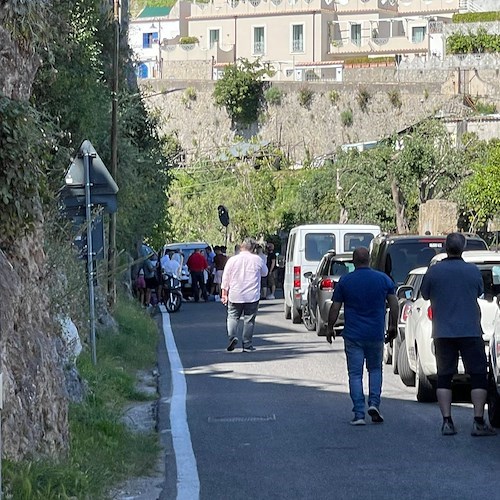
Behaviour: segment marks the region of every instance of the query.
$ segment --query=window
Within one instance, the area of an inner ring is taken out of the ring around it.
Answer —
[[[413,27],[412,30],[412,42],[415,43],[419,43],[423,41],[426,34],[426,27]]]
[[[354,24],[352,25],[351,26],[351,42],[357,46],[361,46],[361,25],[359,24]]]
[[[344,247],[345,251],[352,251],[356,248],[362,246],[368,248],[372,239],[374,235],[366,233],[346,233],[344,236]]]
[[[220,43],[220,30],[218,29],[210,29],[209,32],[209,48],[212,48]]]
[[[304,52],[304,24],[298,24],[296,25],[292,25],[292,52]]]
[[[307,233],[305,237],[305,256],[306,260],[311,261],[320,261],[324,254],[328,252],[328,250],[334,249],[336,248],[335,241],[335,235],[327,233]]]
[[[262,55],[265,53],[265,44],[264,27],[254,27],[253,32],[253,54]]]
[[[158,40],[158,34],[157,32],[153,32],[151,33],[143,33],[143,48],[151,48],[153,43],[156,43]]]

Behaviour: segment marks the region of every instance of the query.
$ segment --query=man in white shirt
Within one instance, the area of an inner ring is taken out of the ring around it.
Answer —
[[[268,270],[265,262],[253,252],[256,246],[255,240],[248,238],[241,244],[240,252],[229,259],[225,265],[221,287],[221,302],[228,307],[227,320],[227,329],[229,340],[227,351],[233,351],[238,343],[238,324],[242,314],[244,324],[242,338],[243,352],[255,352],[252,342],[255,320],[259,304],[261,278],[267,276]]]

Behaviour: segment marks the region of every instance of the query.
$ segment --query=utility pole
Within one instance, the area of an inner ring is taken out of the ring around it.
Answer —
[[[119,5],[119,0],[114,0],[114,24],[115,34],[113,60],[112,99],[111,134],[111,175],[113,179],[117,179],[118,149],[118,90],[119,68],[120,30]],[[116,300],[116,284],[115,280],[116,266],[116,212],[110,215],[109,230],[108,267],[107,285],[108,299],[110,306],[113,306]]]

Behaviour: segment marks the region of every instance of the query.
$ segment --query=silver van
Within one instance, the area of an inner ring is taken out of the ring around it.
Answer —
[[[362,246],[369,248],[371,240],[382,231],[378,225],[350,224],[314,224],[294,227],[289,234],[286,253],[284,283],[283,287],[284,295],[284,311],[286,319],[292,319],[293,323],[300,323],[303,306],[307,300],[308,279],[303,276],[308,271],[315,273],[321,259],[328,251],[333,250],[337,253],[351,252],[356,248]]]

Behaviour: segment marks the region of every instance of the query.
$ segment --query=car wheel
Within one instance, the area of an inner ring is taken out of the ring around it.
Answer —
[[[415,387],[415,373],[411,370],[407,354],[406,345],[406,340],[403,340],[400,345],[398,357],[398,367],[399,375],[404,385],[411,387]]]
[[[293,306],[292,305],[291,311],[291,315],[292,323],[296,324],[300,324],[302,321],[302,319],[300,311],[298,310]]]
[[[315,331],[316,327],[316,322],[312,316],[311,313],[308,303],[303,307],[302,316],[302,320],[306,329],[309,331]]]
[[[285,298],[284,303],[284,316],[287,320],[291,319],[291,307],[287,305],[286,300]]]
[[[500,427],[500,398],[494,378],[493,379],[491,364],[489,372],[488,396],[488,413],[490,424],[494,427]]]
[[[317,306],[316,313],[316,330],[317,336],[326,336],[326,326],[323,322],[321,318],[319,306]]]
[[[394,339],[393,344],[393,352],[392,361],[393,371],[394,375],[399,373],[398,366],[398,360],[401,343],[401,340],[398,333],[396,338]]]
[[[417,401],[422,402],[433,402],[437,401],[436,391],[428,378],[423,371],[418,353],[417,354],[417,370],[416,377]]]

